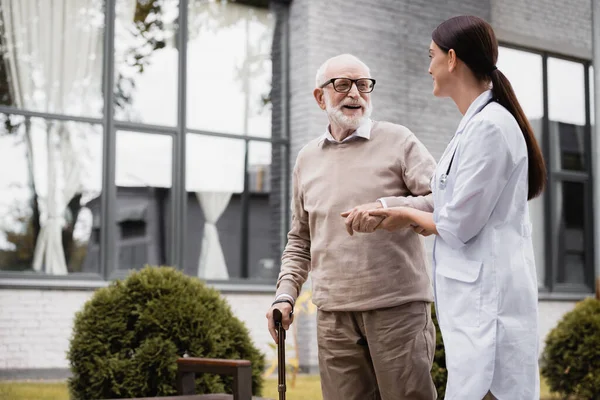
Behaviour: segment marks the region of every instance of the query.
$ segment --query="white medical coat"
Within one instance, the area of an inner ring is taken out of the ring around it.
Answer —
[[[481,400],[489,390],[500,400],[539,400],[537,284],[527,198],[528,192],[528,160],[526,143],[516,120],[504,107],[495,102],[488,103],[493,95],[489,90],[479,96],[468,109],[439,163],[431,184],[434,200],[434,219],[438,232],[434,246],[434,286],[437,315],[445,346],[448,377],[445,400]],[[443,179],[454,153],[454,157],[449,174]]]

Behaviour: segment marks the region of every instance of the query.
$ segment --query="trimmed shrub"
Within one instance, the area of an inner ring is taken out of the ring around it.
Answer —
[[[550,390],[558,393],[565,397],[573,395],[583,399],[600,399],[600,301],[589,298],[578,303],[574,309],[566,314],[552,331],[547,336],[543,353],[541,372],[545,379]]]
[[[132,273],[126,280],[113,282],[109,287],[97,290],[81,311],[76,314],[68,356],[73,376],[68,383],[72,399],[97,399],[164,396],[176,394],[176,359],[183,356],[231,359],[246,359],[251,361],[253,373],[252,386],[254,395],[260,395],[262,387],[262,373],[265,364],[264,357],[251,342],[248,331],[241,321],[234,316],[229,306],[216,290],[207,287],[198,279],[187,276],[173,268],[165,267],[147,267],[140,271]],[[215,375],[204,374],[197,377],[196,384],[197,393],[231,393],[232,378]]]
[[[436,316],[434,303],[432,306],[432,317],[436,330],[436,344],[434,360],[431,372],[432,377],[437,390],[439,400],[443,400],[445,395],[445,391],[447,379],[447,373],[445,355],[444,345],[441,333]]]

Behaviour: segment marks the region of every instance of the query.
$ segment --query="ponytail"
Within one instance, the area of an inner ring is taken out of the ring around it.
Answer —
[[[518,101],[510,83],[503,73],[496,68],[496,63],[498,55],[498,43],[491,25],[481,18],[474,16],[457,16],[444,21],[432,32],[432,40],[445,52],[454,49],[458,58],[462,60],[471,70],[479,81],[488,82],[491,77],[493,95],[494,99],[508,110],[516,120],[523,134],[527,146],[528,158],[528,201],[540,195],[545,188],[547,176],[545,162],[532,128]]]
[[[517,99],[511,84],[502,72],[497,69],[493,69],[490,74],[493,87],[492,89],[494,99],[511,113],[516,120],[523,134],[527,146],[528,158],[528,201],[540,195],[546,186],[547,173],[544,159],[541,151],[531,126]]]

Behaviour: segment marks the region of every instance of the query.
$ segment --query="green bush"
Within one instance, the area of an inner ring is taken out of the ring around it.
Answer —
[[[259,396],[262,388],[262,373],[265,364],[264,357],[251,342],[247,329],[233,314],[229,306],[216,290],[207,287],[198,279],[187,276],[173,268],[163,267],[147,267],[140,271],[132,273],[125,281],[115,281],[108,287],[97,290],[81,311],[76,314],[68,356],[73,377],[68,381],[72,399],[96,399],[163,396],[176,394],[176,359],[186,354],[192,357],[235,359],[251,360],[253,372],[253,393]],[[231,393],[232,378],[203,374],[196,378],[197,393]]]
[[[568,312],[546,338],[546,344],[543,352],[541,373],[545,378],[550,390],[558,393],[565,397],[574,394],[577,398],[590,399],[600,399],[600,301],[590,298],[578,303],[572,311]]]
[[[436,344],[434,360],[432,367],[431,373],[435,386],[436,386],[439,400],[443,400],[445,395],[445,390],[447,379],[447,373],[445,356],[444,345],[442,337],[436,317],[434,304],[432,304],[432,317],[436,330]]]

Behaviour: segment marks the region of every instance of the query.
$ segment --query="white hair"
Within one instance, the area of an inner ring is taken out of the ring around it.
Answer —
[[[369,76],[370,76],[370,70],[368,66],[361,60],[357,57],[351,54],[345,53],[347,54],[342,54],[328,59],[321,65],[317,71],[315,81],[316,87],[320,87],[326,80],[326,72],[329,65],[332,60],[339,58],[349,58],[353,59],[363,65],[366,69]]]

